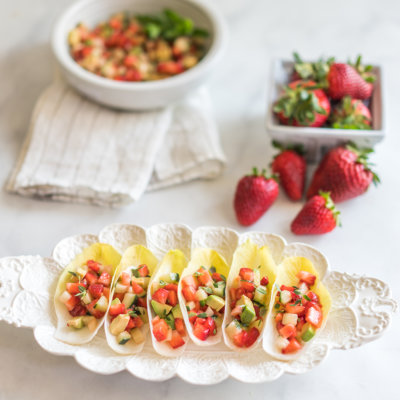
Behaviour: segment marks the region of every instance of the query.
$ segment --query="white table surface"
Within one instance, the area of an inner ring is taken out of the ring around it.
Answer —
[[[182,222],[194,227],[205,225],[222,225],[245,231],[236,223],[231,203],[237,179],[255,165],[264,166],[270,161],[271,149],[263,126],[270,59],[277,57],[288,57],[295,48],[306,58],[315,58],[323,54],[345,59],[361,52],[367,61],[381,63],[384,67],[386,85],[387,137],[373,158],[382,181],[379,189],[372,188],[363,196],[340,205],[343,227],[325,236],[300,238],[324,251],[334,269],[375,276],[391,284],[395,299],[400,299],[398,243],[400,238],[400,190],[399,167],[400,131],[396,128],[400,106],[400,54],[397,47],[400,42],[400,3],[396,1],[339,0],[334,2],[288,0],[279,2],[266,1],[216,0],[227,17],[231,33],[230,45],[223,64],[216,70],[210,85],[223,146],[228,159],[228,168],[223,176],[213,181],[195,182],[178,187],[147,194],[137,203],[122,209],[114,210],[85,206],[36,201],[0,192],[0,256],[32,254],[49,255],[59,239],[77,233],[97,233],[102,226],[115,222],[135,223],[146,226],[162,222]],[[359,398],[372,400],[377,397],[398,398],[399,319],[396,315],[394,322],[383,338],[358,349],[347,351],[333,351],[326,361],[311,372],[298,376],[285,375],[277,381],[267,384],[249,385],[230,380],[211,387],[196,387],[175,379],[162,383],[152,383],[139,380],[125,372],[110,376],[97,375],[78,366],[72,358],[53,356],[43,351],[35,342],[31,331],[0,323],[0,399],[70,399],[71,395],[96,400],[108,396],[150,399],[179,399],[190,394],[192,400],[208,397],[304,399],[308,398],[339,399]],[[15,0],[0,2],[1,23],[0,28],[0,183],[5,183],[15,162],[26,132],[35,100],[52,78],[53,62],[49,47],[49,35],[53,21],[70,1],[66,0]],[[298,240],[289,230],[290,221],[300,208],[300,204],[289,202],[282,194],[275,205],[253,228],[281,234],[291,241]]]

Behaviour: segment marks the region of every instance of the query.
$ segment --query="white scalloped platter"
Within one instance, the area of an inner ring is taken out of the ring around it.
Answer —
[[[241,235],[231,229],[216,227],[203,227],[193,230],[184,225],[176,224],[164,224],[152,226],[146,229],[133,225],[108,225],[97,235],[80,235],[67,238],[58,243],[51,257],[28,256],[0,258],[0,319],[16,326],[33,328],[35,339],[43,349],[53,354],[74,356],[80,365],[96,373],[111,374],[126,370],[135,376],[149,381],[163,381],[177,376],[193,384],[214,384],[231,377],[247,383],[265,382],[276,380],[284,373],[299,374],[307,372],[323,361],[332,349],[348,349],[357,347],[380,337],[388,327],[397,308],[387,284],[375,278],[331,271],[326,257],[313,247],[300,243],[287,244],[281,236],[259,232],[249,232]],[[199,347],[190,342],[183,355],[177,358],[169,358],[158,355],[152,348],[150,334],[141,354],[125,356],[113,352],[107,345],[103,327],[89,344],[77,346],[69,345],[55,339],[54,334],[56,324],[53,303],[56,282],[63,268],[86,247],[98,241],[111,244],[121,253],[128,247],[134,244],[146,245],[160,260],[169,249],[181,249],[189,259],[192,249],[199,247],[210,247],[221,253],[230,264],[237,245],[249,239],[260,245],[268,245],[277,264],[286,256],[304,256],[311,260],[331,294],[333,303],[326,326],[305,352],[295,360],[289,361],[276,360],[263,351],[261,344],[249,353],[235,353],[222,343],[208,348]]]

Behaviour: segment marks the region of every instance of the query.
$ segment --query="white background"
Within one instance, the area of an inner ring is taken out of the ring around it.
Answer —
[[[377,147],[373,160],[383,183],[378,189],[372,188],[363,196],[340,205],[343,227],[322,237],[302,237],[301,240],[316,246],[327,255],[334,269],[375,276],[391,284],[395,298],[400,299],[399,271],[400,207],[399,161],[400,133],[398,126],[400,82],[400,3],[396,1],[338,0],[334,2],[322,1],[215,0],[226,15],[231,33],[230,45],[223,62],[216,71],[209,85],[228,165],[225,174],[217,180],[193,183],[145,195],[138,203],[118,210],[37,201],[13,196],[0,192],[0,256],[31,254],[49,255],[54,245],[62,238],[77,233],[97,233],[101,227],[113,222],[137,223],[146,226],[162,222],[182,222],[194,227],[205,225],[222,225],[245,231],[236,223],[231,203],[237,179],[255,165],[266,166],[272,155],[268,138],[263,126],[269,65],[273,57],[288,57],[295,48],[306,58],[316,58],[321,55],[333,55],[344,60],[362,53],[368,62],[381,63],[384,67],[386,89],[387,139]],[[178,399],[190,395],[192,400],[203,398],[259,399],[263,398],[302,399],[398,398],[397,382],[399,375],[399,315],[382,339],[358,349],[349,351],[334,351],[323,364],[307,374],[299,376],[285,376],[269,384],[249,385],[230,380],[211,387],[196,387],[175,379],[162,383],[151,383],[138,380],[126,372],[111,376],[96,375],[78,366],[72,358],[55,356],[45,353],[36,343],[30,330],[17,329],[0,322],[0,399],[100,399],[105,398]],[[54,64],[49,47],[49,35],[54,20],[70,2],[66,0],[0,0],[0,183],[4,185],[15,162],[28,126],[30,115],[38,95],[51,82]],[[281,234],[291,241],[298,240],[289,231],[290,222],[301,206],[280,195],[276,205],[252,228]]]

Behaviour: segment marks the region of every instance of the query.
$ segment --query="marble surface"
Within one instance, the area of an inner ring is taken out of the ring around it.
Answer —
[[[294,48],[307,58],[333,54],[343,59],[361,52],[367,61],[380,63],[384,66],[386,90],[387,139],[377,147],[373,160],[383,183],[378,189],[372,188],[363,196],[340,205],[343,227],[326,236],[300,238],[307,243],[317,246],[328,256],[334,269],[376,276],[391,284],[395,299],[400,299],[398,244],[400,233],[400,181],[398,176],[400,139],[396,126],[399,106],[400,80],[398,69],[400,57],[396,47],[400,40],[400,3],[393,1],[338,0],[334,4],[315,0],[278,2],[233,0],[214,0],[226,15],[231,32],[231,41],[223,64],[218,67],[209,85],[223,146],[228,158],[228,169],[218,180],[198,182],[147,194],[137,203],[122,209],[113,210],[93,207],[36,201],[0,193],[0,256],[31,254],[48,255],[60,239],[71,234],[88,232],[95,233],[103,226],[113,222],[127,222],[148,225],[161,222],[182,222],[194,227],[202,225],[223,225],[246,231],[237,225],[231,205],[236,180],[254,165],[267,165],[272,153],[263,127],[270,60],[277,57],[288,57]],[[96,399],[114,395],[123,397],[179,399],[190,393],[193,400],[208,396],[236,398],[254,398],[307,399],[310,395],[330,399],[358,397],[369,400],[381,396],[396,398],[398,394],[395,384],[398,372],[400,322],[397,315],[393,324],[382,339],[358,349],[344,352],[334,351],[322,365],[306,375],[281,377],[278,381],[266,384],[248,385],[231,380],[209,387],[195,387],[176,379],[163,383],[151,383],[139,380],[126,373],[105,377],[91,373],[78,366],[72,358],[54,356],[46,353],[35,343],[31,331],[15,328],[0,322],[0,400],[31,398],[33,393],[36,399],[70,399],[69,389],[83,387],[86,399]],[[53,21],[70,1],[66,0],[16,0],[12,2],[0,1],[0,11],[3,21],[0,28],[0,181],[3,186],[15,162],[28,127],[30,115],[36,98],[52,79],[54,65],[49,46],[49,36]],[[281,234],[291,241],[300,240],[289,232],[289,223],[301,206],[281,196],[271,210],[252,228]]]

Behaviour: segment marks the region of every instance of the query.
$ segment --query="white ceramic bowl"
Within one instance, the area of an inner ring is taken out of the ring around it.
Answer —
[[[204,82],[208,77],[220,58],[226,45],[227,31],[223,18],[213,6],[204,1],[198,0],[82,0],[75,3],[66,10],[56,23],[52,35],[52,49],[67,82],[83,94],[101,104],[115,108],[129,110],[145,110],[163,107],[172,103],[182,98]],[[80,22],[85,22],[89,27],[106,20],[114,13],[126,10],[137,14],[158,13],[168,7],[193,20],[196,26],[207,29],[211,33],[206,55],[195,67],[179,75],[158,81],[144,82],[120,82],[98,76],[86,70],[77,64],[70,55],[67,40],[68,33]]]
[[[308,162],[318,162],[326,152],[330,149],[346,142],[351,141],[361,147],[372,147],[385,138],[385,133],[384,90],[382,78],[383,73],[381,66],[375,66],[373,71],[377,76],[377,78],[370,103],[370,107],[373,121],[371,130],[358,130],[308,127],[294,127],[281,125],[273,111],[273,105],[279,97],[282,91],[283,86],[289,82],[289,78],[293,70],[293,61],[277,60],[272,63],[272,70],[269,91],[268,107],[266,121],[266,128],[268,133],[271,138],[285,144],[296,143],[303,144],[306,150],[306,157]]]

